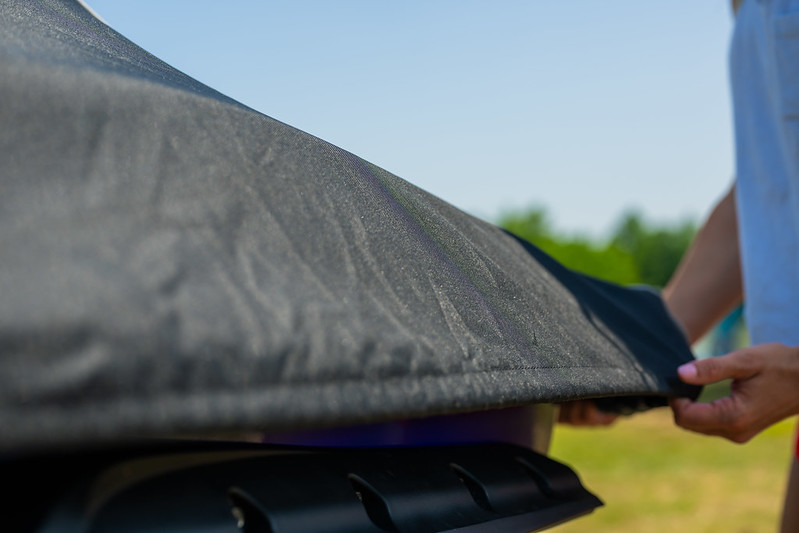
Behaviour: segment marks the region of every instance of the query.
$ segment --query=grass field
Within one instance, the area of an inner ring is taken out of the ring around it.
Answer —
[[[795,421],[791,419],[772,427],[745,445],[735,445],[719,438],[704,437],[677,429],[673,424],[670,410],[665,408],[623,419],[610,428],[577,428],[557,426],[550,451],[552,457],[572,466],[579,473],[584,485],[606,503],[592,514],[556,528],[557,533],[588,532],[592,533],[659,532],[703,533],[710,532],[755,533],[777,531],[786,475],[790,458]]]

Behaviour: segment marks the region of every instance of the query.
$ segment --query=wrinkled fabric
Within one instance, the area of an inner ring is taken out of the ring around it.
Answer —
[[[693,356],[656,293],[617,287],[569,271],[540,251],[346,151],[243,106],[164,64],[91,16],[73,0],[6,1],[0,4],[0,333],[0,448],[13,449],[167,434],[333,426],[591,397],[642,396],[661,402],[666,396],[697,394],[678,380],[675,368]]]

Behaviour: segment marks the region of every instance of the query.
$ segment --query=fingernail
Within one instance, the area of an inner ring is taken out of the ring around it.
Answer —
[[[691,379],[697,377],[697,370],[694,364],[690,363],[686,363],[688,364],[681,365],[677,370],[680,377],[684,379]]]

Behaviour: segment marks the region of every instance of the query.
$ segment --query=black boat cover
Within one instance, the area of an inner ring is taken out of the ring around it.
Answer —
[[[617,287],[569,271],[540,251],[354,155],[242,105],[166,65],[102,23],[73,0],[5,0],[0,3],[0,423],[0,448],[8,450],[141,436],[247,429],[283,429],[329,426],[592,397],[695,395],[697,391],[678,382],[675,368],[693,356],[655,292]]]

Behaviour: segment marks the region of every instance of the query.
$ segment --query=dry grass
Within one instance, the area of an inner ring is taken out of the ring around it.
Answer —
[[[674,427],[669,409],[661,409],[620,421],[611,428],[589,429],[560,426],[556,429],[550,453],[553,457],[572,466],[580,475],[583,483],[606,503],[592,514],[557,528],[558,533],[590,532],[595,533],[664,532],[700,533],[721,531],[736,533],[774,533],[777,529],[787,471],[791,456],[794,420],[786,421],[769,429],[745,445],[739,446],[720,439],[690,434]]]

